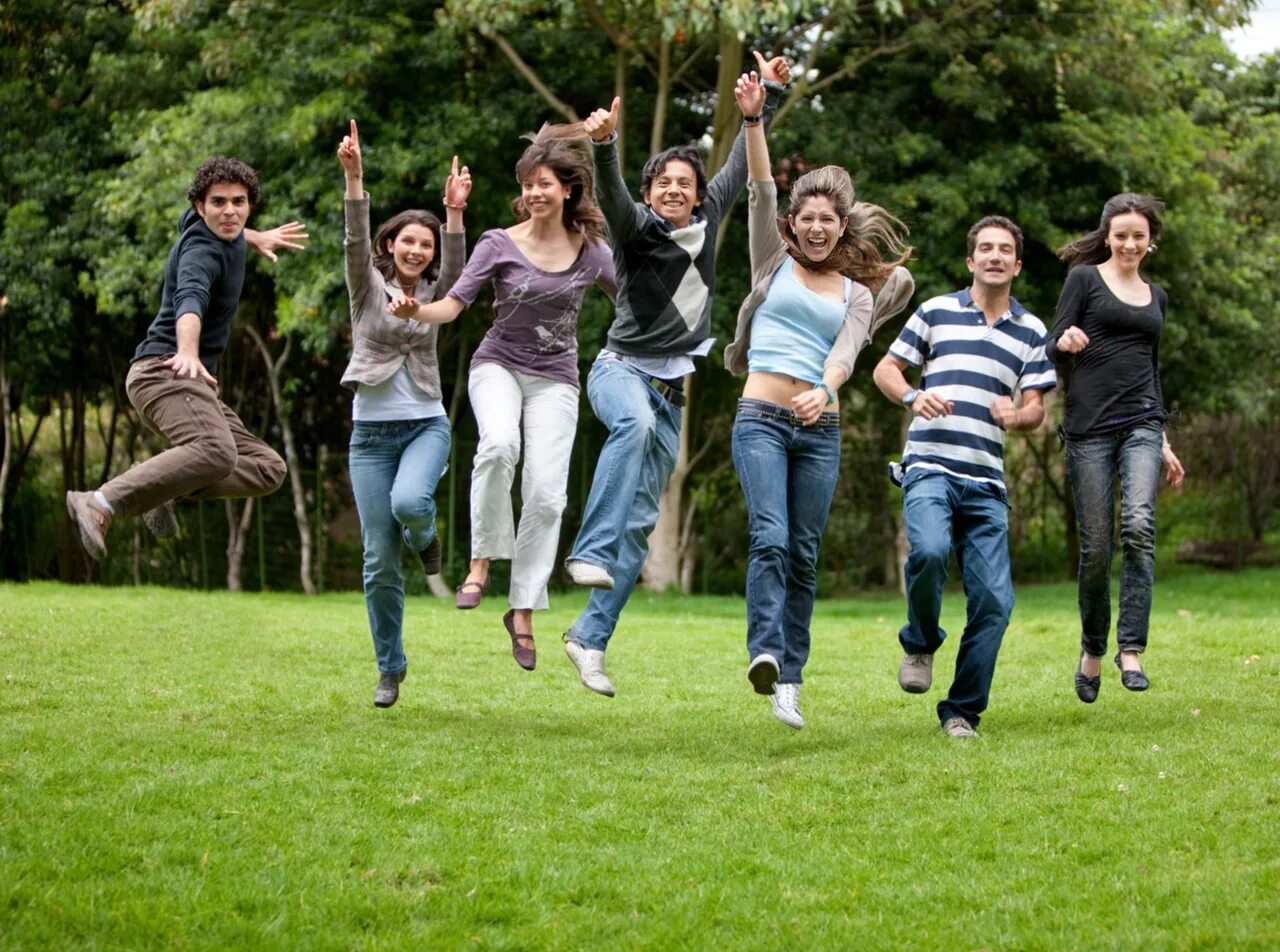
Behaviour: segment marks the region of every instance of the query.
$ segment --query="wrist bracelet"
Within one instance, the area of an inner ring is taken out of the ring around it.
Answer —
[[[465,202],[461,204],[452,204],[447,202],[441,203],[448,209],[458,210],[460,211],[466,209],[467,205]]]
[[[815,383],[814,389],[819,389],[824,390],[827,396],[826,405],[829,406],[835,403],[836,397],[834,390],[824,382]]]
[[[751,116],[744,115],[743,120],[744,124],[750,126],[756,125],[761,123],[763,119],[763,114],[758,114]]]

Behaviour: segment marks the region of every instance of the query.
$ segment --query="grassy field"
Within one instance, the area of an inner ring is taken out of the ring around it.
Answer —
[[[802,706],[809,726],[797,733],[777,722],[746,682],[742,600],[636,596],[607,656],[619,696],[610,701],[581,688],[558,640],[583,598],[560,595],[540,623],[539,670],[526,674],[511,661],[497,597],[470,614],[418,597],[406,609],[410,670],[398,706],[381,712],[370,704],[376,675],[360,595],[294,596],[0,585],[0,948],[629,949],[1023,949],[1280,948],[1280,572],[1236,575],[1181,575],[1158,583],[1147,668],[1154,686],[1145,696],[1126,693],[1109,665],[1098,704],[1082,706],[1071,689],[1077,643],[1072,586],[1022,587],[979,741],[953,742],[940,734],[932,711],[954,663],[954,641],[939,652],[937,685],[924,697],[902,694],[895,682],[902,601],[887,595],[820,603]],[[948,628],[960,633],[962,597],[949,597]]]

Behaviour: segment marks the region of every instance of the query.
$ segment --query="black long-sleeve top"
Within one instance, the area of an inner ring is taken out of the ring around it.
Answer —
[[[1168,305],[1167,293],[1157,285],[1151,284],[1151,301],[1139,307],[1122,301],[1109,289],[1096,266],[1076,266],[1069,272],[1056,309],[1054,324],[1046,346],[1046,354],[1056,363],[1066,395],[1063,429],[1068,437],[1094,436],[1150,420],[1163,422],[1166,416],[1159,374],[1159,347]],[[1081,328],[1090,340],[1081,352],[1073,354],[1058,350],[1057,343],[1064,332],[1073,325]]]

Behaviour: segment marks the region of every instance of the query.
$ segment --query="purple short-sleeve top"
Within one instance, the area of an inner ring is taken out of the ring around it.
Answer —
[[[534,267],[505,230],[495,229],[484,232],[462,274],[447,294],[467,306],[472,305],[484,283],[493,283],[495,320],[473,356],[472,363],[493,362],[518,371],[579,386],[577,359],[577,324],[582,300],[588,288],[595,283],[613,298],[617,294],[611,248],[602,240],[586,240],[573,264],[564,271],[550,272]]]

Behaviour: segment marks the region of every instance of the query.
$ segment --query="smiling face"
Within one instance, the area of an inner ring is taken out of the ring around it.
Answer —
[[[387,247],[393,258],[396,271],[402,288],[406,290],[412,289],[435,257],[435,238],[430,228],[416,223],[409,223],[399,230],[395,238],[387,241]]]
[[[234,241],[243,230],[251,209],[248,190],[244,184],[233,182],[224,182],[210,185],[203,201],[195,201],[195,209],[210,230],[224,241]]]
[[[1022,263],[1017,256],[1017,247],[1014,235],[1006,229],[998,226],[989,226],[981,229],[974,238],[974,249],[966,264],[973,275],[975,283],[991,291],[1007,291],[1015,278],[1020,272]]]
[[[531,218],[557,220],[562,216],[564,203],[572,193],[570,187],[563,184],[548,166],[536,166],[521,183],[521,199]]]
[[[697,176],[692,164],[678,159],[670,159],[653,179],[645,196],[646,203],[662,218],[678,229],[689,225],[697,206]]]
[[[814,263],[822,262],[831,254],[848,224],[848,219],[839,217],[833,199],[827,195],[817,194],[805,199],[797,210],[787,217],[802,252]]]
[[[1128,271],[1135,271],[1149,251],[1151,244],[1151,225],[1143,214],[1136,212],[1127,212],[1115,216],[1110,221],[1106,243],[1112,258],[1121,269]]]

